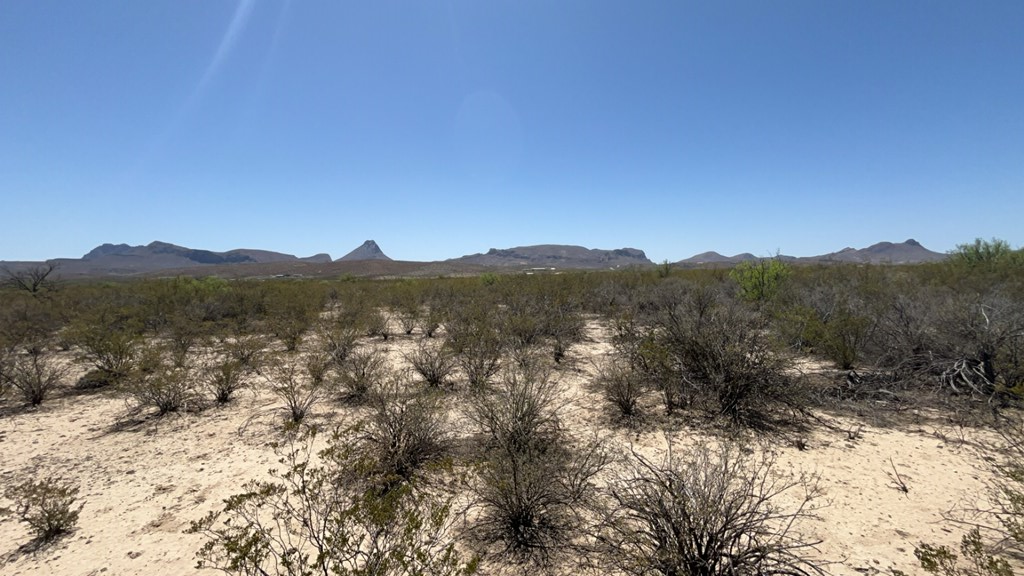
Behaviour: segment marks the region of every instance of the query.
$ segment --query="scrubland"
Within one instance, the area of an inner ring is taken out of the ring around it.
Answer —
[[[990,254],[965,246],[946,263],[915,266],[791,267],[771,259],[730,270],[656,270],[363,281],[171,279],[11,285],[0,291],[0,508],[0,566],[4,574],[187,574],[220,570],[234,574],[877,574],[1008,574],[1020,567],[1022,534],[1021,395],[1024,388],[1024,271],[1018,253]]]

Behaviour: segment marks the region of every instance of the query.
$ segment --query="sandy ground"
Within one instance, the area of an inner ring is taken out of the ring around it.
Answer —
[[[217,508],[247,480],[264,476],[277,459],[269,444],[280,437],[280,404],[268,394],[244,392],[231,404],[195,414],[178,414],[157,418],[151,415],[123,420],[128,411],[123,399],[104,392],[59,395],[36,410],[8,410],[0,419],[0,484],[7,485],[27,477],[55,474],[77,482],[84,507],[76,531],[52,545],[33,553],[24,549],[31,539],[26,527],[11,518],[0,520],[0,573],[7,575],[136,575],[196,573],[194,555],[204,539],[183,532],[190,522]],[[778,469],[819,473],[824,491],[817,519],[803,525],[803,532],[821,540],[819,556],[831,562],[827,571],[841,575],[887,573],[894,568],[921,575],[912,551],[919,541],[955,545],[961,531],[943,522],[941,515],[967,496],[979,494],[991,474],[975,442],[992,440],[990,431],[945,429],[924,419],[898,427],[881,428],[824,414],[836,427],[813,423],[809,430],[770,440],[766,448],[776,452]],[[563,422],[575,434],[599,433],[624,450],[630,446],[656,460],[670,441],[683,443],[694,434],[681,424],[665,434],[656,423],[637,432],[613,426],[608,411],[592,385],[597,363],[611,351],[607,332],[591,324],[587,341],[572,348],[569,361],[556,375],[568,402]],[[397,362],[419,339],[402,336],[365,345],[386,346]],[[315,418],[323,422],[343,417],[346,409],[333,402],[315,408]],[[910,489],[905,493],[896,487],[893,466]],[[498,567],[484,565],[483,572],[496,572]],[[861,429],[854,439],[845,431]]]

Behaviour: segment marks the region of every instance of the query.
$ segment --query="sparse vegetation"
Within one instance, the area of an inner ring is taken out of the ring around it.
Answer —
[[[389,485],[399,481],[410,481],[417,470],[429,462],[437,460],[452,450],[453,440],[446,415],[435,395],[412,393],[407,384],[408,376],[400,371],[394,374],[372,395],[371,406],[373,410],[364,427],[364,438],[370,445],[369,450],[377,464],[377,476],[382,484]]]
[[[616,475],[608,489],[613,504],[596,537],[603,563],[627,574],[642,575],[656,574],[665,575],[689,574],[714,575],[748,574],[825,575],[822,563],[813,556],[817,542],[799,534],[799,521],[809,518],[820,494],[815,476],[788,476],[780,474],[770,453],[750,454],[733,445],[714,446],[701,443],[680,455],[670,450],[660,465],[634,453],[630,463]],[[794,492],[790,508],[780,504],[780,495]]]
[[[134,409],[155,408],[159,415],[186,410],[196,410],[203,406],[203,398],[199,391],[194,367],[190,361],[170,363],[165,361],[166,351],[157,348],[147,350],[138,370],[123,382],[123,392],[134,405]]]
[[[247,486],[192,529],[209,537],[200,563],[230,573],[298,573],[326,569],[342,573],[466,573],[476,567],[454,548],[477,551],[487,572],[502,573],[513,562],[522,570],[639,574],[822,574],[825,568],[803,523],[819,502],[814,476],[785,471],[773,456],[807,458],[837,442],[853,452],[871,451],[878,427],[909,423],[946,441],[952,424],[964,456],[1010,454],[998,463],[984,509],[948,518],[961,523],[961,545],[920,543],[916,554],[924,570],[944,576],[1008,576],[1020,557],[1021,519],[1019,429],[1008,433],[1006,446],[985,446],[972,431],[1017,418],[1024,387],[1024,286],[1010,250],[979,244],[949,262],[916,266],[786,266],[765,285],[748,270],[692,270],[685,268],[402,280],[231,280],[157,279],[100,284],[76,281],[37,293],[0,286],[0,417],[17,423],[126,396],[132,410],[111,428],[75,423],[105,444],[130,431],[141,445],[216,421],[234,423],[246,449],[285,439],[280,471]],[[870,467],[884,496],[919,503],[927,492],[918,462],[893,455]],[[650,443],[651,433],[683,430],[663,460]],[[750,439],[767,431],[777,444],[735,446],[720,436]],[[324,436],[299,440],[295,433],[345,425],[325,447]],[[213,400],[225,406],[172,421],[151,416],[200,409]],[[58,396],[60,407],[36,411],[20,405]],[[289,423],[283,429],[254,416],[283,412]],[[71,376],[79,378],[76,389],[56,392]],[[250,388],[254,402],[230,402]],[[22,437],[25,426],[0,433]],[[72,493],[68,511],[82,509]]]
[[[387,359],[385,353],[377,348],[369,347],[357,350],[349,355],[341,368],[338,382],[340,397],[348,402],[359,403],[369,398],[371,394],[377,390],[387,376]]]
[[[15,504],[12,510],[0,510],[0,512],[14,515],[21,521],[27,523],[36,540],[40,544],[48,543],[73,530],[77,523],[84,503],[77,503],[79,488],[59,477],[50,476],[37,480],[27,480],[9,487],[4,491],[4,496]]]
[[[20,355],[13,358],[6,369],[0,369],[0,379],[6,380],[14,388],[19,391],[24,401],[34,406],[40,405],[68,374],[68,367],[62,364],[51,355],[38,350],[37,352]]]
[[[947,546],[922,543],[915,549],[915,555],[925,571],[938,576],[1013,576],[1015,563],[1024,553],[1024,433],[1024,422],[1018,418],[1002,429],[1003,444],[996,452],[1002,453],[1002,460],[994,465],[995,478],[988,486],[986,507],[979,509],[956,510],[948,517],[952,522],[968,528],[961,538],[959,556]]]
[[[292,357],[275,357],[268,363],[265,377],[269,385],[271,392],[284,401],[289,423],[298,424],[304,420],[313,406],[323,399],[327,393],[327,388],[323,381],[319,381],[308,373],[306,368],[300,365],[299,359]]]
[[[328,447],[317,455],[318,464],[312,460],[311,438],[285,446],[280,462],[284,470],[272,472],[272,480],[247,482],[243,492],[225,500],[225,507],[192,524],[189,531],[207,536],[207,541],[197,554],[199,568],[215,568],[230,574],[284,574],[297,576],[311,574],[373,574],[385,576],[446,575],[467,575],[476,572],[476,561],[462,559],[451,538],[450,501],[432,496],[410,483],[382,492],[366,485],[364,473],[373,466],[353,446],[352,438],[337,433]]]
[[[430,388],[440,388],[448,384],[451,375],[455,368],[455,359],[449,350],[442,346],[432,345],[424,340],[418,345],[416,350],[405,357],[415,371],[422,377],[425,384]]]

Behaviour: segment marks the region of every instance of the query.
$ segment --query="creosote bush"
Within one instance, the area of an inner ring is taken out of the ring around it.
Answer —
[[[33,353],[16,356],[11,363],[6,373],[6,378],[12,387],[19,391],[25,401],[34,406],[40,405],[61,382],[67,374],[69,368],[50,355],[40,351]]]
[[[614,362],[601,369],[598,378],[598,384],[604,397],[614,408],[619,418],[626,423],[634,422],[640,415],[640,401],[647,391],[643,376],[627,364]]]
[[[337,383],[339,396],[344,400],[355,403],[365,402],[373,392],[378,389],[388,374],[387,356],[385,351],[375,347],[365,347],[350,353],[341,367]]]
[[[122,391],[133,404],[135,409],[156,408],[159,415],[186,410],[194,410],[203,408],[203,399],[198,389],[198,380],[192,360],[188,359],[180,362],[166,363],[164,351],[158,348],[151,348],[146,351],[138,369],[122,383]]]
[[[445,344],[449,347],[471,388],[478,391],[487,388],[491,379],[500,370],[503,345],[496,313],[487,303],[474,303],[463,309],[453,309],[445,325],[448,337]]]
[[[345,363],[351,353],[355,350],[359,331],[356,325],[339,319],[332,319],[320,322],[317,332],[319,337],[320,349],[330,356],[336,367],[341,368]]]
[[[498,555],[538,565],[544,565],[573,550],[592,513],[594,493],[591,481],[608,463],[609,457],[601,441],[575,442],[566,437],[560,425],[561,401],[546,369],[530,362],[510,366],[493,390],[479,393],[472,397],[469,416],[484,434],[484,464],[479,468],[473,488],[474,502],[481,512],[472,529],[474,537],[487,547],[498,546]]]
[[[611,459],[602,442],[597,439],[583,443],[576,450],[562,442],[515,451],[500,448],[492,451],[478,473],[473,488],[475,505],[481,512],[472,527],[472,537],[487,546],[498,546],[497,555],[519,562],[544,566],[571,552],[583,553],[582,540],[596,514],[596,493],[592,481],[609,463]]]
[[[384,485],[412,479],[414,473],[426,464],[439,459],[450,452],[454,441],[445,411],[436,395],[411,393],[407,386],[408,376],[403,371],[391,375],[371,396],[370,404],[373,410],[364,425],[364,438],[369,444],[369,450],[377,463],[377,476]]]
[[[14,508],[10,510],[0,510],[0,512],[15,515],[19,520],[28,524],[37,542],[41,544],[49,542],[70,531],[76,526],[83,503],[76,505],[79,488],[58,477],[47,477],[40,480],[29,480],[12,486],[6,489],[4,494],[6,498],[14,502]]]
[[[265,337],[258,335],[241,335],[226,343],[223,347],[224,354],[237,364],[241,370],[247,373],[258,373],[262,367],[266,350],[268,343]]]
[[[417,373],[422,377],[425,384],[430,388],[441,388],[447,384],[451,375],[455,368],[455,358],[448,349],[442,346],[433,346],[424,340],[417,346],[416,350],[405,356],[406,359]]]
[[[495,447],[510,452],[522,452],[557,442],[561,433],[559,413],[562,403],[558,397],[556,382],[551,379],[548,370],[536,364],[510,367],[492,392],[477,394],[471,397],[468,416],[488,438]]]
[[[681,456],[670,451],[660,465],[634,453],[630,464],[616,474],[606,489],[612,500],[608,515],[596,535],[601,562],[627,574],[725,576],[740,574],[777,575],[825,575],[824,571],[813,556],[817,542],[803,537],[798,530],[798,522],[811,516],[819,493],[815,476],[783,476],[776,470],[774,458],[766,453],[756,457],[730,444],[716,447],[701,442]],[[779,495],[794,491],[793,506],[785,507],[779,501]]]
[[[304,420],[313,406],[326,396],[328,389],[323,380],[318,380],[315,374],[311,376],[307,367],[301,365],[301,359],[294,356],[275,357],[269,361],[264,376],[268,383],[271,391],[285,403],[285,409],[290,423],[297,424]]]
[[[212,568],[238,575],[275,574],[302,576],[314,574],[399,576],[466,575],[476,572],[476,561],[462,558],[451,539],[451,502],[428,493],[408,482],[383,491],[366,484],[366,476],[376,465],[354,447],[357,443],[348,431],[336,432],[327,448],[312,457],[312,437],[300,438],[281,449],[281,470],[271,472],[271,480],[245,483],[242,492],[225,500],[225,507],[193,523],[188,532],[202,534],[208,539],[197,554],[199,568]]]
[[[785,357],[777,348],[769,333],[766,319],[761,313],[741,305],[716,288],[689,284],[669,283],[656,293],[642,320],[630,323],[622,338],[626,343],[620,345],[635,368],[662,381],[656,385],[662,389],[669,411],[678,405],[695,407],[744,425],[760,424],[775,410],[781,407],[801,409],[806,401],[804,386],[788,374]]]
[[[132,316],[129,310],[115,307],[111,304],[102,304],[96,309],[91,309],[71,323],[64,336],[70,343],[78,347],[79,356],[81,360],[91,363],[99,373],[93,382],[115,384],[126,378],[135,370],[140,354],[141,328],[137,319]]]
[[[229,358],[222,358],[210,365],[205,371],[205,380],[217,403],[224,404],[232,400],[235,392],[246,387],[248,383],[243,379],[247,372],[239,361]]]

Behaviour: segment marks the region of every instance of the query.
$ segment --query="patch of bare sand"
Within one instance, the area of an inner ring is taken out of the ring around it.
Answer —
[[[10,519],[0,521],[0,572],[6,575],[196,574],[194,555],[203,537],[184,533],[190,522],[217,508],[247,480],[264,477],[278,460],[269,444],[280,438],[280,404],[268,394],[242,393],[234,403],[195,414],[150,417],[114,426],[125,413],[125,401],[103,394],[66,396],[48,402],[41,409],[0,417],[0,481],[6,484],[28,477],[55,473],[78,483],[85,506],[75,533],[35,553],[18,551],[31,539],[26,527]],[[948,443],[934,435],[929,427],[879,428],[842,420],[835,429],[815,425],[804,436],[806,451],[777,438],[766,445],[777,453],[778,470],[818,472],[825,492],[817,519],[802,526],[809,537],[821,540],[820,557],[834,561],[827,571],[838,575],[872,574],[896,568],[921,575],[912,551],[920,541],[956,545],[960,532],[942,521],[941,515],[968,495],[978,495],[991,475],[981,453],[961,443]],[[697,433],[677,421],[668,436],[655,425],[636,431],[615,425],[606,404],[592,383],[601,363],[612,353],[609,330],[596,323],[589,324],[586,341],[573,347],[566,361],[556,371],[565,404],[563,423],[575,436],[601,435],[623,452],[631,447],[656,461],[670,441],[684,446]],[[386,342],[365,340],[362,345],[386,346],[395,366],[405,365],[402,355],[414,349],[417,339],[395,336]],[[342,419],[347,409],[328,403],[313,408],[322,423]],[[461,413],[462,402],[452,402],[452,419],[461,435],[471,434]],[[991,433],[967,430],[965,440],[991,441]],[[892,465],[910,488],[906,494],[896,487]],[[860,427],[860,438],[852,439],[842,430]],[[484,564],[484,573],[502,573],[500,566]],[[646,402],[649,411],[658,411],[656,397]]]

